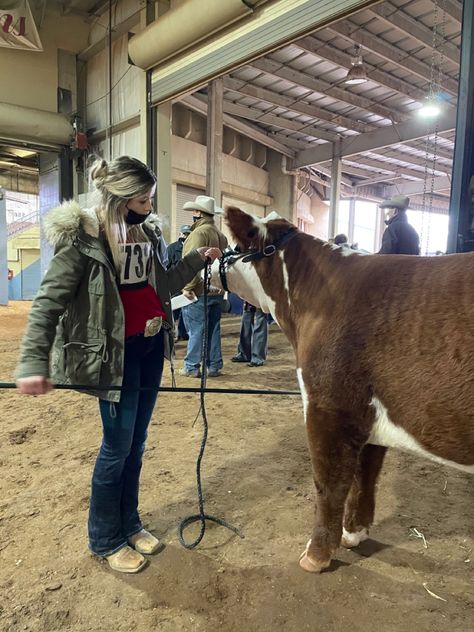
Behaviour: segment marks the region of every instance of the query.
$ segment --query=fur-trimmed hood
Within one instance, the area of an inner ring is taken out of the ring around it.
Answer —
[[[82,230],[92,237],[98,238],[100,226],[96,212],[96,208],[83,208],[74,200],[64,201],[59,207],[51,209],[43,219],[43,227],[46,238],[53,246],[57,245],[61,239],[66,239],[71,240]],[[155,214],[150,214],[145,221],[144,224],[154,231],[161,233],[158,216]]]

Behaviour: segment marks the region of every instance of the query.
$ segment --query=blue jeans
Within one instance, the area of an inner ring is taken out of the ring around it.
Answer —
[[[184,338],[187,334],[182,311],[182,308],[179,308],[173,311],[173,319],[175,323],[175,332],[176,336],[180,338]],[[177,322],[177,327],[176,325]]]
[[[259,309],[254,312],[248,309],[242,313],[240,332],[237,357],[256,364],[264,364],[267,354],[268,332],[268,318],[266,314]]]
[[[202,339],[205,321],[204,304],[204,297],[200,296],[197,301],[182,308],[183,315],[185,324],[189,337],[187,348],[187,353],[184,360],[185,369],[189,372],[196,372],[200,369],[202,352]],[[207,365],[210,371],[216,371],[222,369],[223,365],[221,346],[220,323],[221,316],[222,296],[215,296],[208,296],[208,348]]]
[[[138,512],[139,480],[147,431],[158,393],[154,390],[144,392],[123,391],[119,402],[115,404],[104,400],[99,400],[99,404],[103,427],[103,439],[93,473],[88,526],[89,532],[89,546],[92,552],[101,556],[109,555],[127,544],[127,538],[141,530],[142,526]],[[141,334],[126,339],[125,344],[123,386],[128,388],[149,387],[159,387],[163,370],[164,352],[164,334],[163,330],[153,337],[145,337]]]

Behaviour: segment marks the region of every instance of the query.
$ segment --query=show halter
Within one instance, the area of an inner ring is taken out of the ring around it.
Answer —
[[[291,228],[271,244],[267,245],[261,249],[250,249],[244,252],[233,249],[227,249],[219,260],[219,274],[222,286],[225,291],[230,292],[227,282],[227,269],[234,264],[240,259],[245,263],[260,260],[274,255],[276,251],[282,249],[284,245],[298,233],[297,228]]]

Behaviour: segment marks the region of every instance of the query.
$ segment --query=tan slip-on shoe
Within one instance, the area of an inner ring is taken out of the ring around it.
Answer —
[[[116,552],[104,558],[107,560],[112,570],[124,573],[137,573],[147,564],[147,560],[137,551],[128,546],[124,546]]]
[[[144,529],[134,534],[128,538],[129,544],[138,552],[142,554],[149,555],[155,553],[159,549],[160,545],[160,541],[154,536],[150,533]]]

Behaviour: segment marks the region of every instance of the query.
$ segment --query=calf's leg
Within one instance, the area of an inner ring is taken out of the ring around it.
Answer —
[[[361,431],[363,424],[356,424],[349,414],[343,411],[325,410],[309,403],[306,413],[306,419],[309,447],[311,456],[316,494],[316,506],[314,527],[311,539],[300,559],[300,564],[303,569],[310,572],[319,572],[329,566],[333,555],[341,542],[344,507],[356,470],[360,452],[365,442],[366,438]]]
[[[351,548],[357,546],[368,537],[368,531],[373,521],[375,508],[375,500],[376,484],[387,449],[381,446],[367,444],[363,448],[359,458],[356,471],[345,505],[341,545],[347,548]]]

